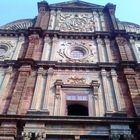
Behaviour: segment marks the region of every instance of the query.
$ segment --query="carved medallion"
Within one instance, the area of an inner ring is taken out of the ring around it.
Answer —
[[[58,20],[58,25],[60,30],[63,31],[79,32],[93,32],[95,28],[95,24],[94,19],[91,13],[70,13],[66,12],[68,13],[61,13]]]

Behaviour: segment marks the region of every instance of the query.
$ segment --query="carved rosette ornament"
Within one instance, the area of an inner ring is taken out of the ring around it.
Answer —
[[[75,63],[84,63],[97,62],[97,59],[96,46],[93,45],[93,42],[88,42],[87,40],[86,44],[83,40],[83,42],[81,41],[77,41],[71,40],[64,43],[61,43],[62,48],[57,51],[57,52],[60,57],[60,58],[63,62],[64,59],[66,62]]]
[[[5,42],[0,42],[0,60],[9,59],[10,59],[15,49],[15,47],[9,43]]]
[[[56,27],[62,31],[69,32],[69,31],[74,32],[93,32],[95,29],[95,23],[94,18],[92,14],[93,13],[74,13],[65,12],[61,13],[57,22],[58,22],[57,25],[59,27]]]

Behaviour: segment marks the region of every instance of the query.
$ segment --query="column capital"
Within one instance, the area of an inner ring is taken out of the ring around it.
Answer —
[[[98,44],[103,44],[103,42],[102,37],[101,39],[99,35],[97,38],[98,39],[96,39]]]
[[[44,73],[44,69],[41,67],[40,67],[37,72],[38,75],[43,75]]]
[[[36,140],[45,140],[46,136],[44,132],[36,132],[35,135]]]
[[[53,68],[49,68],[47,72],[48,75],[53,75],[54,71],[54,69]]]
[[[51,43],[51,40],[49,36],[45,36],[44,41],[46,43]]]
[[[111,69],[111,76],[117,76],[117,74],[115,70],[113,69]]]
[[[6,73],[7,73],[11,74],[13,70],[14,69],[10,66],[9,66],[6,71]]]
[[[107,73],[105,69],[102,69],[101,72],[102,77],[103,76],[107,76]]]

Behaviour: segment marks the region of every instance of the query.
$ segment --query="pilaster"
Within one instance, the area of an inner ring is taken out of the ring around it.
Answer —
[[[131,68],[125,68],[124,70],[124,74],[125,74],[129,89],[129,90],[133,104],[135,111],[136,115],[139,116],[140,116],[140,92],[138,88],[138,87],[140,84],[137,83],[136,79],[136,75],[135,71]]]
[[[43,105],[43,110],[48,110],[49,106],[50,96],[50,89],[52,78],[54,73],[54,69],[53,68],[49,68],[47,72],[47,77],[46,86],[44,98]]]
[[[22,46],[25,41],[25,37],[24,36],[20,36],[18,39],[18,40],[15,52],[14,53],[12,60],[17,60]]]
[[[54,30],[55,26],[55,25],[56,11],[55,10],[51,10],[50,13],[50,17],[48,30]]]
[[[24,89],[26,88],[27,80],[30,74],[31,69],[29,69],[31,68],[27,66],[23,66],[19,69],[19,73],[15,88],[14,89],[10,105],[8,110],[8,114],[17,114],[18,109],[21,99],[21,98],[24,93],[23,91],[25,91]]]
[[[98,52],[99,58],[99,62],[105,62],[105,55],[103,49],[104,46],[103,41],[100,37],[99,35],[98,38],[95,40],[97,40]]]
[[[112,113],[113,111],[113,105],[111,97],[109,94],[111,94],[109,92],[109,88],[107,80],[107,75],[106,70],[102,69],[101,72],[102,79],[103,89],[105,99],[106,113],[109,114],[107,113]]]
[[[120,94],[117,80],[117,74],[115,70],[113,69],[111,70],[111,74],[113,85],[114,91],[116,99],[117,109],[117,111],[121,112],[125,111],[123,109],[123,103],[121,103],[125,101],[123,100],[121,95]]]
[[[104,40],[106,47],[107,52],[108,60],[110,63],[113,62],[111,50],[110,44],[111,45],[109,38],[106,36]]]
[[[43,98],[43,83],[44,69],[43,68],[39,68],[37,74],[37,78],[36,82],[35,89],[32,101],[31,106],[31,110],[33,110],[40,111],[41,109],[42,102]]]
[[[42,51],[42,56],[41,60],[44,61],[49,61],[50,60],[51,50],[51,41],[50,37],[46,36],[44,40],[45,43],[44,44],[43,53]]]
[[[0,96],[1,98],[0,99],[1,105],[0,110],[0,114],[3,113],[5,106],[6,100],[8,96],[8,92],[6,92],[7,88],[9,88],[8,85],[11,75],[13,70],[11,66],[9,66],[5,73],[5,74],[2,85],[1,84]]]

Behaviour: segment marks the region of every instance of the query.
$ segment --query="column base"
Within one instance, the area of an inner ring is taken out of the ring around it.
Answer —
[[[105,115],[107,117],[127,117],[127,113],[123,111],[114,112],[112,111],[113,112],[110,111],[108,112],[106,112]]]
[[[35,116],[35,115],[48,116],[49,115],[49,111],[47,110],[34,110],[30,109],[29,111],[28,109],[27,115],[31,115]]]

